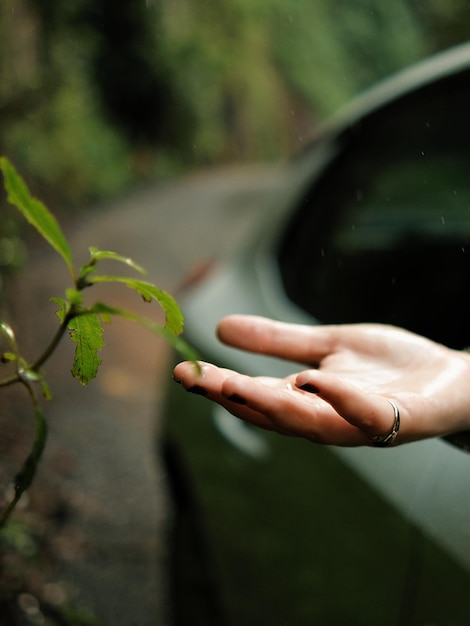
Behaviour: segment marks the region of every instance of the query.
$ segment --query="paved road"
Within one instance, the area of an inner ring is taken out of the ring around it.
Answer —
[[[65,522],[55,538],[55,547],[62,560],[62,577],[78,589],[83,600],[92,607],[105,626],[153,626],[166,624],[165,605],[165,529],[169,510],[163,474],[153,451],[159,422],[158,409],[164,387],[169,379],[169,350],[163,342],[146,331],[117,319],[106,329],[100,376],[87,388],[82,388],[69,374],[73,346],[65,342],[47,368],[55,397],[48,409],[50,420],[50,437],[39,479],[43,490],[61,494],[68,513]],[[129,255],[148,269],[150,279],[174,294],[190,269],[210,256],[221,257],[228,254],[248,230],[251,214],[264,191],[276,184],[276,171],[263,168],[239,169],[194,174],[177,181],[148,187],[87,215],[82,224],[76,225],[71,241],[78,263],[86,258],[87,246],[92,245]],[[55,328],[54,306],[47,302],[50,295],[62,295],[68,277],[59,259],[46,248],[38,248],[18,285],[18,301],[23,311],[37,310],[39,324],[20,329],[24,344],[34,354]],[[123,287],[109,289],[101,297],[116,305],[133,309],[142,305],[132,291]]]

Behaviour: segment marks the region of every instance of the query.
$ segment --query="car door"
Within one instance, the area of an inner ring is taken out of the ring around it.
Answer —
[[[166,431],[170,476],[176,477],[175,602],[178,624],[306,625],[393,626],[468,625],[470,616],[466,595],[470,582],[470,454],[440,439],[384,450],[323,447],[249,428],[206,400],[172,389],[168,398]],[[371,321],[399,324],[460,349],[470,343],[467,285],[469,244],[469,135],[466,117],[470,102],[469,71],[461,67],[420,83],[416,74],[405,91],[390,91],[381,104],[366,99],[366,107],[322,136],[292,168],[296,182],[287,186],[288,205],[277,213],[270,206],[251,252],[248,245],[239,258],[194,292],[185,305],[187,335],[208,360],[253,374],[286,375],[293,365],[221,347],[213,336],[213,328],[223,314],[242,311],[303,323]]]
[[[406,92],[350,121],[332,139],[335,155],[321,175],[305,191],[279,240],[277,259],[285,293],[295,305],[321,323],[376,322],[399,325],[460,350],[470,345],[470,124],[468,118],[470,103],[470,69],[458,66],[447,73]],[[439,439],[389,451],[336,449],[335,453],[420,530],[409,542],[414,591],[410,595],[411,613],[403,623],[421,623],[417,617],[428,612],[434,567],[428,545],[438,546],[466,571],[470,571],[470,457],[467,452]],[[459,623],[449,606],[447,619],[442,615],[429,623]],[[462,599],[455,589],[454,606],[463,609]],[[388,538],[386,545],[393,551],[394,538]],[[465,447],[469,437],[464,433],[461,440]]]

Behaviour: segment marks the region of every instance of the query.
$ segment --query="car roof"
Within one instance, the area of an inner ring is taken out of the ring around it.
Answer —
[[[389,77],[383,79],[359,95],[333,115],[321,126],[320,131],[304,149],[303,153],[308,152],[320,136],[324,138],[333,134],[337,135],[369,115],[409,94],[445,78],[470,69],[470,41],[437,53],[401,70]]]

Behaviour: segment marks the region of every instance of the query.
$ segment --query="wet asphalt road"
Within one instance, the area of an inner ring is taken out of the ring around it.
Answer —
[[[85,604],[92,608],[104,626],[153,626],[166,624],[166,551],[165,530],[170,513],[164,475],[154,451],[159,429],[162,393],[170,380],[170,351],[162,341],[140,328],[122,320],[115,320],[105,331],[105,348],[101,354],[103,361],[98,378],[84,389],[69,374],[74,347],[66,340],[46,368],[55,397],[48,407],[50,435],[38,480],[44,489],[61,493],[69,512],[56,541],[56,549],[61,558],[61,579],[76,588]],[[133,258],[148,270],[148,279],[174,295],[190,270],[211,256],[221,258],[228,255],[249,230],[250,218],[264,192],[275,184],[277,173],[272,168],[250,167],[193,174],[173,182],[148,186],[104,207],[87,213],[82,223],[67,227],[77,265],[86,259],[89,245],[118,252]],[[37,248],[16,286],[18,303],[24,311],[36,310],[37,322],[20,328],[23,344],[31,355],[37,353],[56,327],[55,306],[48,302],[50,295],[61,295],[67,285],[67,274],[60,259],[45,246]],[[117,306],[137,310],[144,305],[134,292],[122,286],[104,289],[95,296]],[[122,268],[109,266],[110,272],[115,273]]]

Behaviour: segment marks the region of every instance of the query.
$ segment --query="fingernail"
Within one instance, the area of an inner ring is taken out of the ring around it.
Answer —
[[[229,396],[227,396],[227,399],[238,404],[242,405],[246,405],[247,403],[247,401],[241,396],[235,393]]]
[[[182,384],[182,380],[173,376],[173,381],[178,384]]]
[[[187,389],[188,392],[198,395],[202,396],[206,396],[209,394],[208,393],[206,389],[199,385],[195,385]]]
[[[320,390],[314,385],[309,383],[305,383],[305,384],[299,387],[300,389],[313,394],[318,394]]]

